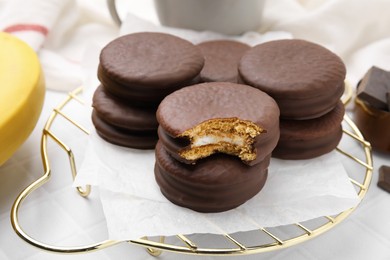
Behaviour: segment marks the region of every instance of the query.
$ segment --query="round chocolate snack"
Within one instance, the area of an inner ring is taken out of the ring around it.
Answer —
[[[205,63],[203,68],[200,73],[200,77],[201,81],[206,82],[228,82],[239,83],[240,81],[238,73],[238,64],[241,58],[246,51],[250,49],[249,45],[240,42],[229,40],[217,40],[211,41],[203,42],[197,45],[200,49],[202,53],[205,58]]]
[[[157,120],[155,115],[157,107],[149,107],[151,108],[137,106],[128,101],[126,102],[114,96],[107,92],[103,86],[99,86],[94,93],[93,100],[93,107],[94,109],[101,119],[113,126],[134,131],[156,131],[158,124]]]
[[[274,98],[278,104],[281,112],[281,118],[292,119],[309,119],[321,116],[332,110],[336,105],[344,91],[344,81],[346,74],[346,67],[342,61],[338,56],[322,46],[307,41],[294,39],[295,40],[282,40],[272,41],[257,45],[245,53],[240,62],[239,67],[239,72],[243,81],[247,84],[264,91]]]
[[[119,128],[109,124],[99,117],[95,110],[93,110],[92,115],[92,121],[96,129],[97,134],[101,137],[108,142],[113,144],[131,148],[140,149],[153,149],[158,141],[156,130],[150,131],[131,131],[127,129]]]
[[[236,139],[241,137],[252,130],[250,127],[258,127],[264,129],[261,133],[251,137],[254,140],[249,140],[252,154],[256,157],[250,160],[245,160],[241,157],[247,164],[253,165],[261,161],[272,152],[278,141],[280,132],[279,127],[279,109],[275,101],[267,94],[255,88],[245,85],[223,82],[212,82],[199,84],[184,88],[173,93],[166,97],[160,104],[157,111],[157,119],[160,125],[160,138],[169,153],[175,158],[186,163],[194,163],[198,158],[192,159],[183,156],[183,152],[193,149],[198,149],[200,150],[212,147],[215,142],[227,144],[228,148],[234,146],[234,144],[245,145],[247,140]],[[225,130],[227,131],[216,137],[212,135],[225,125],[229,125],[230,119],[234,128]],[[207,137],[201,136],[198,141],[195,136],[185,136],[183,133],[191,132],[196,134],[199,129],[206,133]],[[241,130],[234,136],[229,136],[230,132],[234,132],[237,128]],[[195,143],[189,145],[183,139],[192,139]],[[245,123],[236,125],[237,121]],[[247,125],[248,121],[250,126]]]
[[[330,112],[318,118],[306,120],[296,120],[280,119],[280,138],[278,144],[272,154],[273,157],[284,159],[291,159],[295,160],[300,159],[310,159],[330,152],[336,148],[342,137],[342,122],[345,110],[341,101],[340,100],[336,107]]]
[[[101,82],[107,89],[111,93],[121,98],[144,102],[155,103],[160,101],[166,95],[181,87],[191,83],[198,75],[202,68],[204,63],[204,59],[198,48],[188,41],[172,35],[161,33],[145,32],[122,36],[114,40],[105,46],[101,51],[98,77]]]
[[[156,150],[155,178],[164,196],[174,204],[192,209],[201,212],[220,212],[232,209],[242,204],[255,195],[262,189],[266,181],[270,156],[268,156],[260,163],[254,166],[249,166],[242,163],[238,158],[222,154],[215,155],[204,159],[193,165],[189,165],[183,164],[173,159],[165,150],[161,142],[157,142]]]

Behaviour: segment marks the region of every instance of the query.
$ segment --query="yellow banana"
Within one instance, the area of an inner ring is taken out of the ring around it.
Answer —
[[[8,33],[0,32],[0,165],[2,165],[18,148],[27,138],[34,128],[41,112],[45,94],[45,87],[43,75],[39,60],[33,49],[29,47],[26,43]]]

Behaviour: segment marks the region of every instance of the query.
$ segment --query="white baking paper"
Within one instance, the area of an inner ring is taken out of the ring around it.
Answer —
[[[292,161],[272,159],[270,164],[268,178],[264,187],[259,194],[237,208],[223,213],[198,213],[188,209],[174,205],[162,195],[154,178],[154,167],[155,159],[153,150],[139,150],[115,146],[104,141],[91,129],[84,161],[79,170],[73,186],[81,186],[89,184],[99,187],[100,194],[109,233],[109,239],[120,240],[136,239],[144,236],[148,236],[202,233],[211,233],[218,234],[252,230],[264,227],[284,225],[307,220],[327,215],[334,215],[355,206],[360,202],[355,190],[341,161],[340,155],[335,151],[320,157],[309,160]],[[121,30],[122,34],[140,31],[160,31],[175,34],[196,43],[205,40],[223,38],[223,35],[207,32],[201,33],[192,31],[159,27],[129,15]],[[290,34],[282,32],[271,32],[264,35],[253,32],[234,38],[253,45],[260,42],[280,38],[289,38]],[[90,99],[94,89],[88,89],[83,98]],[[91,109],[87,109],[84,113],[91,113]]]
[[[307,220],[326,215],[335,215],[360,203],[357,194],[350,181],[341,161],[340,155],[335,151],[317,158],[308,160],[291,161],[272,158],[266,183],[260,193],[238,208],[222,213],[198,213],[188,209],[177,206],[168,201],[160,192],[159,188],[154,179],[154,167],[155,159],[153,150],[139,150],[115,146],[106,142],[93,132],[89,139],[85,160],[79,172],[74,185],[80,185],[91,184],[99,187],[100,194],[107,223],[110,239],[128,240],[146,236],[200,233],[231,233],[256,229],[260,227],[266,227],[284,225]]]

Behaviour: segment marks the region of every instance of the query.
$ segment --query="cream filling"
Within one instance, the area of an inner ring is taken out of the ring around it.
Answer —
[[[235,136],[229,137],[225,136],[207,135],[203,136],[195,137],[191,146],[194,147],[198,147],[213,144],[224,143],[228,143],[233,145],[240,146],[244,145],[245,142],[243,137],[241,136]]]
[[[256,157],[256,149],[253,148],[253,144],[256,136],[263,132],[267,132],[262,128],[251,121],[235,118],[222,118],[218,119],[211,119],[203,122],[190,129],[183,132],[179,137],[187,137],[190,141],[190,146],[180,151],[179,150],[179,155],[185,159],[191,161],[195,161],[201,158],[207,157],[215,153],[224,153],[237,156],[244,161],[253,161]]]

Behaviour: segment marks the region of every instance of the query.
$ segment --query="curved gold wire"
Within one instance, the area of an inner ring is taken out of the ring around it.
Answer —
[[[50,137],[67,152],[70,161],[73,178],[77,173],[73,154],[70,148],[51,132],[50,128],[56,117],[62,114],[61,109],[72,100],[78,100],[77,95],[82,91],[82,87],[68,94],[70,95],[56,108],[50,116],[44,128],[41,140],[41,153],[44,170],[44,175],[24,189],[15,200],[11,210],[11,222],[14,229],[18,236],[31,245],[44,250],[55,253],[63,253],[67,254],[92,252],[110,247],[119,243],[125,242],[145,247],[151,255],[158,256],[163,251],[168,251],[178,253],[204,255],[232,255],[253,254],[276,250],[298,244],[320,235],[332,228],[349,216],[355,208],[349,209],[335,216],[323,216],[327,222],[315,228],[310,229],[301,223],[294,223],[293,225],[302,230],[303,234],[283,240],[274,234],[268,228],[260,228],[258,231],[269,236],[273,242],[258,245],[246,246],[242,243],[228,234],[223,235],[233,246],[226,248],[209,248],[199,247],[187,237],[183,235],[177,235],[177,238],[183,242],[183,245],[177,245],[169,244],[164,242],[164,237],[160,237],[160,242],[151,241],[146,237],[138,239],[125,241],[107,240],[92,244],[83,246],[60,247],[43,243],[36,240],[23,231],[18,218],[19,210],[23,202],[29,194],[49,181],[51,173],[47,150],[47,139]],[[344,134],[356,140],[356,142],[360,143],[365,156],[364,161],[353,156],[340,148],[336,148],[340,153],[352,159],[361,166],[365,168],[365,174],[363,182],[359,182],[351,178],[351,182],[359,188],[358,195],[360,199],[363,199],[368,189],[372,176],[372,159],[371,146],[363,137],[359,130],[349,117],[345,114],[344,121],[351,129],[351,131],[344,129]],[[87,186],[86,188],[78,187],[79,194],[83,196],[88,196],[91,187]],[[87,133],[86,129],[79,125],[70,118],[67,119],[85,133]],[[346,105],[351,96],[347,93]]]
[[[347,105],[351,100],[353,96],[353,89],[351,85],[348,81],[345,81],[345,90],[343,96],[341,98],[342,103],[345,105]]]
[[[11,211],[11,224],[17,235],[30,244],[38,248],[52,252],[63,253],[74,253],[94,251],[108,247],[118,243],[118,241],[107,240],[102,242],[80,247],[79,246],[73,247],[58,247],[42,243],[34,239],[24,232],[19,223],[18,217],[19,209],[26,197],[38,188],[50,180],[51,172],[47,150],[47,138],[52,137],[62,148],[66,150],[70,161],[73,177],[75,177],[76,171],[73,153],[72,153],[70,149],[54,135],[50,132],[50,128],[58,113],[54,111],[50,116],[45,125],[41,139],[41,154],[44,171],[44,175],[24,189],[14,202]],[[71,95],[76,95],[82,91],[82,88],[78,88],[69,95],[55,110],[60,110],[72,99]],[[81,196],[87,196],[90,192],[90,186],[85,187],[87,188],[77,187],[77,189]]]

